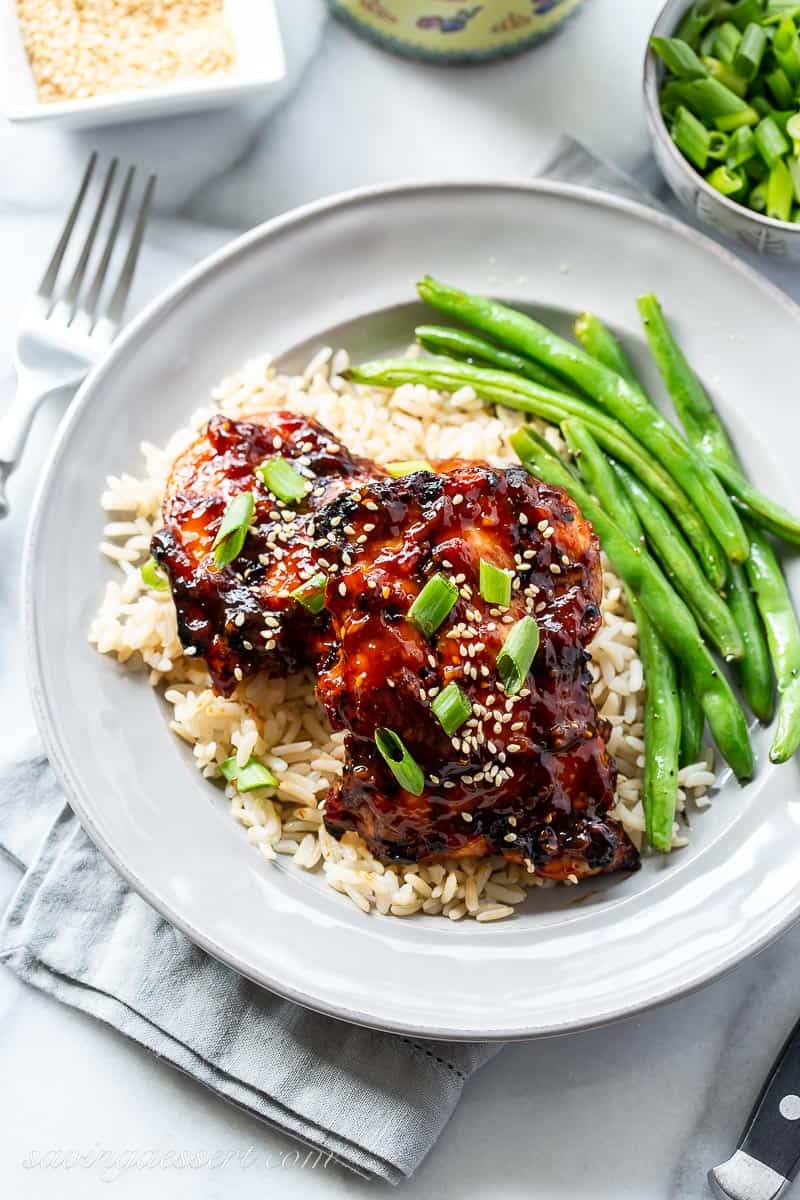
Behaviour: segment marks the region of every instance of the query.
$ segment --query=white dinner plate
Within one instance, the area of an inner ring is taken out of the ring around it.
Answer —
[[[534,893],[510,920],[492,924],[364,915],[312,874],[263,861],[231,818],[219,791],[200,777],[187,750],[168,730],[162,703],[142,678],[94,652],[85,636],[110,568],[97,553],[104,518],[97,501],[107,474],[140,470],[139,442],[164,440],[203,401],[216,381],[250,357],[270,350],[297,367],[321,344],[344,344],[356,358],[401,349],[423,309],[414,303],[414,280],[424,272],[531,307],[563,330],[583,307],[596,311],[620,333],[649,384],[658,389],[636,318],[635,296],[654,289],[675,321],[679,338],[717,400],[754,479],[789,506],[800,507],[795,484],[800,421],[797,393],[800,309],[711,241],[648,209],[583,189],[548,183],[499,182],[396,186],[353,193],[304,208],[248,233],[199,266],[136,320],[87,382],[70,410],[38,492],[27,544],[24,578],[29,663],[41,731],[59,779],[89,835],[138,892],[199,945],[246,976],[298,1002],[354,1022],[421,1036],[463,1039],[510,1039],[569,1031],[616,1019],[696,988],[763,947],[800,914],[800,793],[797,763],[771,769],[766,757],[770,731],[756,731],[757,777],[744,789],[728,778],[708,811],[693,815],[691,846],[666,858],[647,859],[638,874]],[[790,563],[789,578],[800,596],[800,571]]]

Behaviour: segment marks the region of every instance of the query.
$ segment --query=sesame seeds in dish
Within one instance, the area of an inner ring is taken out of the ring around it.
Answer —
[[[161,450],[144,446],[145,475],[112,477],[101,500],[109,518],[101,550],[116,566],[89,634],[97,649],[143,670],[172,707],[172,731],[189,745],[199,770],[210,779],[222,778],[231,812],[267,864],[282,859],[297,869],[323,872],[327,883],[360,909],[404,916],[418,913],[487,922],[510,916],[532,887],[551,886],[553,880],[503,853],[448,854],[450,825],[443,827],[444,852],[432,855],[429,829],[420,861],[403,861],[383,853],[380,832],[366,828],[355,809],[337,801],[348,766],[345,728],[332,729],[317,696],[320,679],[305,663],[280,676],[263,669],[232,677],[227,695],[214,688],[207,661],[181,642],[172,593],[147,586],[140,572],[162,520],[162,502],[176,460],[192,446],[211,419],[256,423],[270,414],[290,413],[320,423],[353,457],[377,463],[448,463],[447,501],[455,512],[478,502],[490,471],[505,472],[516,462],[506,440],[523,418],[505,409],[490,409],[467,387],[451,395],[406,384],[392,391],[355,385],[343,379],[347,355],[325,349],[297,376],[282,375],[268,359],[249,363],[214,392],[213,408],[202,411]],[[604,727],[616,769],[611,816],[635,849],[642,849],[643,681],[636,626],[625,606],[622,585],[598,553],[598,625],[588,645],[591,700]],[[504,696],[476,708],[472,693],[491,650],[468,632],[480,624],[470,613],[478,584],[442,553],[440,573],[452,579],[462,610],[436,644],[454,646],[473,705],[469,719],[450,737],[454,755],[472,753],[475,741],[495,747],[493,771],[492,787],[514,759],[519,716],[530,697]],[[339,583],[327,589],[329,606],[351,604],[359,546],[373,543],[385,490],[396,486],[381,479],[372,485],[322,498],[330,551],[321,551],[328,571],[337,564]],[[715,778],[710,752],[705,760],[682,768],[674,845],[683,845],[687,831],[681,815],[692,805],[703,806]],[[540,542],[552,542],[553,527],[543,516],[535,523],[520,509],[519,525]],[[271,781],[240,792],[241,772],[253,759],[263,765]],[[567,554],[546,564],[555,586],[564,586],[578,559]],[[487,784],[461,772],[457,780],[436,779],[444,797]],[[525,567],[533,560],[522,551],[509,569],[524,594]],[[469,837],[482,818],[462,805],[455,814]],[[509,809],[500,839],[514,838],[519,815]],[[529,595],[532,619],[542,619],[546,600]],[[446,689],[433,687],[415,702],[431,706]],[[557,430],[538,426],[553,445],[560,445]],[[504,608],[486,620],[503,629]],[[438,496],[413,499],[420,504],[441,504]],[[282,559],[293,550],[273,538]],[[262,630],[279,629],[279,617],[271,617]],[[389,821],[388,835],[396,839],[398,827]],[[215,666],[219,672],[231,665],[224,657]],[[466,499],[461,477],[472,488]],[[370,570],[361,579],[369,589]]]

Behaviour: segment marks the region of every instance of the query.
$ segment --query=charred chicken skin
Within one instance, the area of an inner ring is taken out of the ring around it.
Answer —
[[[591,702],[586,648],[599,627],[602,582],[597,537],[566,493],[533,479],[521,468],[495,469],[479,463],[450,462],[396,480],[368,461],[354,457],[317,423],[282,411],[248,423],[217,417],[175,465],[164,502],[165,527],[154,538],[153,553],[169,574],[183,643],[206,659],[216,689],[228,694],[239,679],[258,671],[285,673],[307,664],[316,671],[318,696],[335,728],[347,730],[345,772],[325,802],[325,825],[336,837],[355,830],[382,862],[430,862],[449,857],[504,856],[547,878],[565,881],[638,866],[638,853],[612,815],[616,770],[607,749],[608,729]],[[540,630],[539,647],[521,691],[508,695],[498,675],[497,656],[516,621],[532,615]],[[211,548],[228,501],[240,490],[255,491],[255,513],[242,551],[234,563],[218,569]],[[310,489],[299,505],[281,505],[253,474],[255,465],[278,453],[308,477]],[[428,637],[407,617],[414,599],[438,572],[458,587],[456,603]],[[403,789],[376,746],[375,731],[385,727],[399,736],[425,775],[420,796]],[[445,733],[430,705],[454,681],[468,699],[471,713],[451,737]],[[492,605],[480,596],[480,560],[513,573],[510,606]],[[326,576],[325,607],[311,615],[290,593],[320,571]]]

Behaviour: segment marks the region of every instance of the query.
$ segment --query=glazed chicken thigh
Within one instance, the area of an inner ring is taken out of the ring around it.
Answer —
[[[444,858],[501,855],[551,879],[571,879],[638,866],[638,854],[611,812],[616,772],[606,746],[608,731],[591,702],[586,648],[599,627],[602,582],[597,538],[566,493],[532,479],[520,466],[498,470],[482,464],[451,462],[395,479],[369,461],[352,455],[318,423],[283,411],[247,423],[217,416],[174,466],[164,502],[164,528],[154,537],[153,554],[168,572],[183,645],[206,659],[215,689],[228,695],[240,680],[260,670],[280,675],[308,665],[316,672],[318,696],[335,728],[347,730],[345,773],[325,802],[325,825],[337,837],[356,831],[384,862],[431,862]],[[509,695],[498,673],[497,657],[510,631],[524,615],[536,619],[539,647],[521,690]],[[214,563],[213,543],[229,501],[241,491],[254,491],[254,513],[241,554],[220,569]],[[440,624],[426,635],[407,615],[427,581],[441,573],[458,588],[455,603]],[[286,459],[308,480],[309,490],[299,503],[283,504],[254,474],[254,468],[274,454]],[[425,776],[419,795],[403,789],[374,739],[383,728],[399,737]],[[469,716],[449,737],[430,706],[445,687],[455,682],[469,703]],[[512,589],[508,607],[481,598],[480,560],[511,573]],[[326,576],[324,608],[314,615],[292,596],[293,591],[318,574]]]
[[[472,464],[359,486],[358,494],[343,492],[319,513],[316,525],[339,569],[327,602],[332,624],[331,652],[318,670],[318,694],[334,725],[349,730],[345,776],[326,801],[326,825],[335,833],[356,829],[379,859],[428,862],[444,857],[503,855],[551,878],[580,877],[636,864],[637,854],[609,811],[613,805],[615,770],[606,746],[607,732],[590,699],[586,648],[600,623],[601,573],[597,539],[567,494],[531,479],[521,467],[502,470]],[[511,628],[525,614],[536,618],[541,644],[523,689],[509,696],[498,677],[497,657]],[[423,585],[437,572],[450,577],[459,588],[457,601],[436,632],[426,637],[406,616]],[[374,732],[383,726],[396,732],[425,773],[424,789],[418,797],[402,790],[375,745]],[[432,701],[449,684],[456,682],[470,703],[470,716],[449,738],[430,709]],[[509,607],[488,604],[479,593],[480,559],[514,573]]]
[[[259,421],[235,421],[216,415],[192,445],[177,460],[170,475],[163,506],[164,527],[155,534],[151,553],[167,571],[177,612],[179,633],[183,645],[206,660],[215,689],[227,696],[243,678],[263,669],[281,675],[309,663],[309,641],[317,638],[321,625],[290,594],[316,574],[318,556],[314,546],[314,513],[341,490],[380,473],[375,464],[350,454],[330,433],[312,419],[284,411],[264,415]],[[218,569],[214,562],[213,543],[228,502],[239,493],[253,490],[256,501],[250,531],[237,561]],[[307,478],[310,489],[300,504],[284,505],[254,476],[254,468],[276,454],[286,459]]]

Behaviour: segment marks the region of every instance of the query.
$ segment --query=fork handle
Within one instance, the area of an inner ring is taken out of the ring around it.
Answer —
[[[35,389],[25,382],[19,382],[13,400],[0,421],[0,520],[8,515],[9,505],[6,490],[7,481],[19,462],[35,415],[45,399],[62,388]]]

